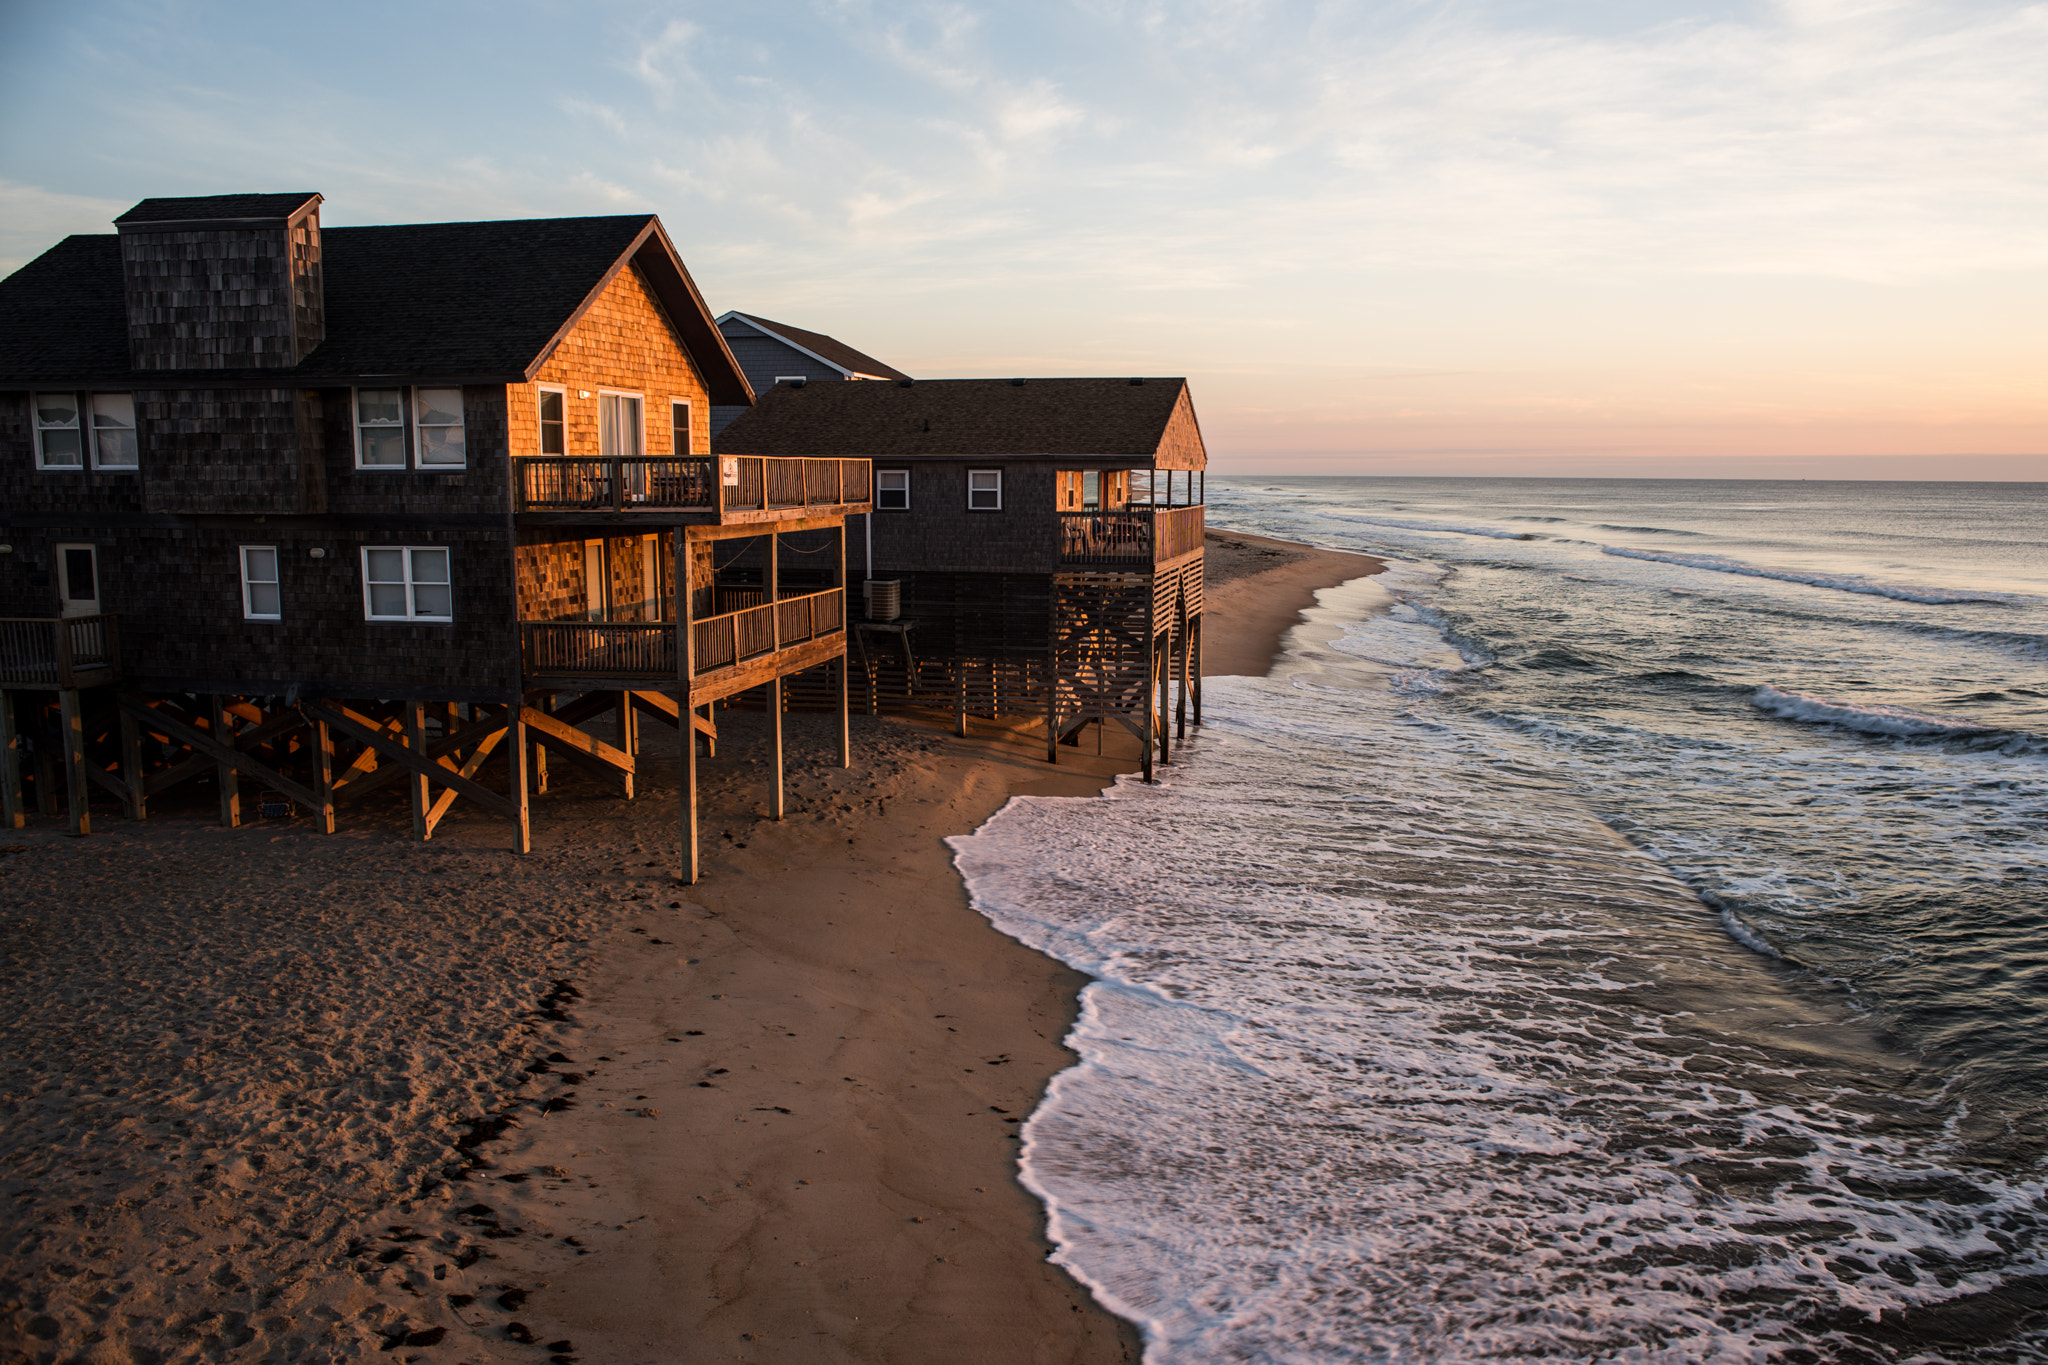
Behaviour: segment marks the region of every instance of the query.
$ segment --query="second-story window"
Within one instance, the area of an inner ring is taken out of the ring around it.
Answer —
[[[462,391],[457,388],[420,388],[415,391],[415,401],[418,465],[422,468],[446,468],[464,466],[465,460]]]
[[[968,510],[1002,510],[1002,470],[971,470],[968,474]]]
[[[83,468],[84,462],[80,414],[76,395],[40,393],[33,396],[37,468],[51,470],[75,470]]]
[[[245,620],[281,620],[281,591],[277,546],[241,546],[242,578]]]
[[[92,395],[93,461],[95,468],[105,470],[134,470],[140,465],[133,397],[127,393],[98,393]]]
[[[875,470],[875,488],[873,504],[876,510],[910,510],[910,473],[908,469]]]
[[[538,394],[540,451],[542,455],[560,456],[566,454],[566,392],[559,389],[541,389]]]
[[[599,398],[599,445],[601,458],[618,458],[638,456],[643,453],[642,430],[642,401],[639,395],[601,392]]]
[[[671,400],[672,453],[679,457],[686,456],[692,453],[691,417],[691,405],[688,401]]]
[[[440,547],[366,547],[362,548],[366,619],[384,621],[452,621],[452,593],[448,549]]]
[[[355,394],[355,415],[357,431],[357,463],[359,468],[401,469],[407,466],[402,398],[400,389],[360,389]]]

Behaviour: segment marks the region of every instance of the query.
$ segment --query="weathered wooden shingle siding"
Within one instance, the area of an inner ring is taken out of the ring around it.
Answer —
[[[112,529],[87,523],[10,532],[17,552],[0,561],[0,615],[54,615],[59,607],[54,582],[37,588],[30,581],[33,567],[49,571],[58,542],[91,543],[97,548],[101,610],[119,615],[125,683],[143,689],[283,694],[296,685],[302,694],[469,699],[510,696],[518,687],[518,650],[509,537],[501,530],[341,530],[298,523],[226,525],[196,521],[187,525]],[[386,545],[444,546],[449,549],[455,620],[440,624],[369,621],[365,617],[361,548]],[[283,619],[269,622],[243,619],[240,546],[269,545],[278,549]]]
[[[11,518],[60,514],[140,513],[143,505],[143,476],[137,471],[37,470],[29,393],[0,393],[0,542],[5,540]]]
[[[621,272],[569,331],[536,373],[534,382],[509,386],[510,453],[517,456],[539,455],[538,391],[542,385],[566,389],[566,450],[571,456],[597,456],[600,390],[640,393],[646,425],[645,452],[651,455],[675,454],[670,421],[671,400],[691,403],[692,449],[684,453],[706,454],[710,449],[711,416],[706,385],[700,369],[678,342],[665,313],[634,265]]]
[[[411,393],[406,392],[408,468],[358,468],[353,389],[320,390],[321,430],[329,512],[354,516],[399,513],[408,515],[509,516],[512,508],[511,471],[508,456],[507,385],[470,385],[463,388],[465,466],[447,469],[413,468],[415,432],[410,423]],[[408,388],[395,382],[384,387]]]
[[[132,365],[137,370],[190,370],[295,365],[318,342],[318,332],[301,340],[301,322],[311,323],[314,311],[295,295],[291,241],[284,224],[244,228],[126,231],[121,236]],[[317,243],[311,263],[317,271]]]
[[[953,573],[1050,573],[1056,568],[1059,536],[1054,462],[1006,458],[948,461],[875,458],[874,469],[909,469],[911,495],[909,512],[876,511],[873,515],[874,561],[878,578],[914,570]],[[980,469],[1000,469],[1003,473],[1003,505],[1000,511],[969,511],[967,504],[968,472]]]
[[[317,404],[309,405],[303,390],[283,388],[143,390],[134,392],[145,510],[160,513],[213,513],[293,514],[322,511],[326,490],[318,462]]]

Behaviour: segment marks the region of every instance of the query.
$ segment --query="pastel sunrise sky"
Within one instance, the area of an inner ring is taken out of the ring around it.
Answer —
[[[1184,373],[1192,382],[1215,469],[1238,472],[2042,479],[2048,464],[2048,5],[1997,0],[1490,0],[1324,4],[1221,0],[1057,0],[1010,4],[771,0],[765,3],[265,3],[0,0],[0,271],[11,270],[70,232],[108,232],[110,217],[145,196],[317,189],[327,225],[658,211],[710,301],[833,334],[921,377]]]

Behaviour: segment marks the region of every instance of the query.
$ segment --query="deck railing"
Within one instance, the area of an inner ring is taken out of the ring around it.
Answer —
[[[1102,511],[1060,512],[1060,560],[1063,564],[1148,565],[1168,562],[1203,546],[1204,508],[1198,505],[1174,508],[1137,506]]]
[[[63,688],[95,685],[112,680],[118,666],[119,651],[117,619],[112,613],[64,618],[0,618],[0,685]]]
[[[575,458],[547,456],[514,459],[518,511],[689,511],[709,513],[803,509],[869,502],[871,494],[871,461],[863,459],[810,459],[763,457],[639,457]]]
[[[591,679],[675,679],[678,675],[676,623],[552,621],[521,623],[524,670],[529,675]],[[834,588],[702,618],[692,622],[695,670],[699,675],[844,630],[844,589]]]

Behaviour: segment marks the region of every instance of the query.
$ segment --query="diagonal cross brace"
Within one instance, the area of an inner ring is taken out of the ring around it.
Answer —
[[[375,729],[369,720],[345,708],[330,707],[321,701],[301,702],[301,708],[307,715],[327,722],[331,727],[376,750],[379,754],[456,791],[486,808],[514,819],[519,818],[514,802],[466,777],[444,759],[438,761],[408,748]]]
[[[321,803],[318,796],[294,780],[232,747],[223,744],[168,714],[165,708],[152,706],[130,694],[118,698],[121,708],[149,722],[199,754],[204,754],[244,775],[260,780],[309,808],[317,809]]]

